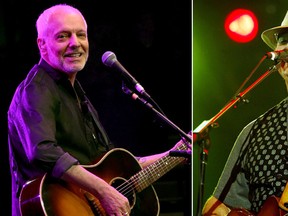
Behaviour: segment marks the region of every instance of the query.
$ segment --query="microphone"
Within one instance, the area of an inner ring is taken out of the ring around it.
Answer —
[[[268,59],[275,60],[288,60],[288,48],[282,50],[279,50],[265,53],[267,54],[264,55],[266,55]]]
[[[117,59],[115,54],[114,53],[110,51],[106,51],[102,56],[102,60],[103,64],[109,67],[113,68],[117,70],[127,79],[133,84],[135,89],[142,95],[143,95],[148,98],[151,98],[149,94],[148,94],[136,79],[125,69]]]

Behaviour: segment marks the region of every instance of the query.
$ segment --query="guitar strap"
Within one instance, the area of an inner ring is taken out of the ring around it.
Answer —
[[[241,169],[241,163],[243,160],[248,149],[247,147],[248,147],[249,142],[246,142],[249,140],[249,136],[247,136],[242,146],[240,151],[240,155],[235,164],[231,172],[231,174],[228,181],[227,182],[220,195],[219,198],[220,201],[224,201],[229,191],[232,184],[236,179],[237,175],[237,173],[239,173]]]

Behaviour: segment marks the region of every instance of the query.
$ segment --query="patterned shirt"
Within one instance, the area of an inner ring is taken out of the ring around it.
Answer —
[[[235,143],[227,161],[216,188],[214,192],[214,196],[222,201],[227,205],[234,208],[245,208],[257,213],[267,198],[273,195],[280,197],[285,186],[288,176],[288,164],[287,149],[288,145],[287,138],[287,99],[284,100],[247,125],[239,135]]]

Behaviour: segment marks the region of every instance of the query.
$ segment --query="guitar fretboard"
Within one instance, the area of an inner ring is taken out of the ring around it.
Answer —
[[[182,157],[174,157],[167,155],[159,159],[149,166],[134,175],[129,179],[129,183],[133,185],[134,189],[138,192],[140,192],[157,180],[172,169],[186,159]],[[187,148],[186,144],[184,143],[178,147],[177,150],[186,150]]]

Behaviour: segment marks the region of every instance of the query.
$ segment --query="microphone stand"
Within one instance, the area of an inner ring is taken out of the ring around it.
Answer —
[[[140,102],[155,113],[161,120],[167,124],[173,129],[180,134],[180,136],[184,137],[186,141],[192,143],[192,141],[191,137],[182,130],[170,120],[164,115],[161,113],[156,109],[149,103],[144,99],[140,97],[126,86],[127,85],[122,84],[122,89],[124,93],[129,95],[133,98],[132,99],[136,100]]]
[[[234,98],[223,108],[213,117],[209,120],[206,120],[201,123],[193,132],[193,144],[198,143],[200,147],[201,152],[200,153],[200,161],[201,159],[200,168],[200,183],[198,199],[198,208],[197,212],[198,212],[197,216],[201,216],[203,205],[204,186],[205,178],[205,171],[207,163],[208,157],[208,153],[211,142],[209,135],[209,130],[212,128],[216,128],[219,126],[216,122],[222,115],[232,107],[240,100],[245,102],[246,101],[243,97],[251,90],[260,83],[273,72],[277,70],[276,65],[274,65],[262,75],[253,83],[249,86],[243,91],[241,92]]]

